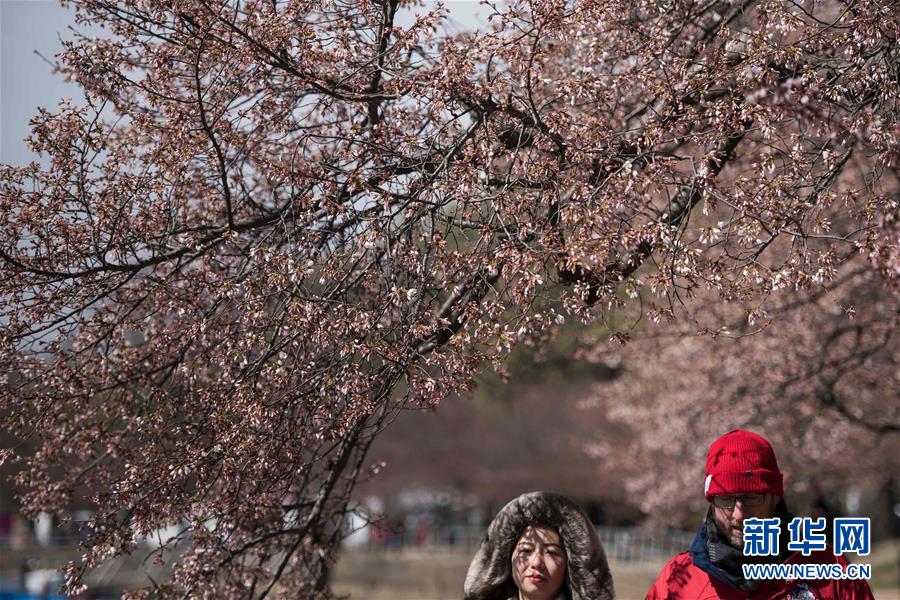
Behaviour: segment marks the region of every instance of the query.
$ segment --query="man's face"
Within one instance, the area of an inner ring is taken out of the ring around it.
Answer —
[[[739,550],[743,550],[743,523],[746,518],[773,518],[780,497],[769,494],[753,494],[722,495],[714,497],[712,503],[714,520],[720,534],[729,544]],[[733,502],[731,509],[725,506]]]

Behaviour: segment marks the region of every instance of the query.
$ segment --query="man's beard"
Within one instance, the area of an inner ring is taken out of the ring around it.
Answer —
[[[729,532],[722,532],[720,529],[720,532],[729,545],[739,550],[743,550],[743,533],[742,529],[738,530],[729,529]]]
[[[723,522],[717,519],[714,519],[715,524],[721,540],[738,550],[743,550],[743,530],[742,525],[733,528],[729,522]]]

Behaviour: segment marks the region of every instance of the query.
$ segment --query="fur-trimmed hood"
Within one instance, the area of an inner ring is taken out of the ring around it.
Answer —
[[[505,600],[518,595],[512,576],[511,564],[512,552],[523,531],[529,526],[551,527],[559,533],[567,556],[566,591],[568,600],[611,600],[615,598],[612,579],[605,554],[592,524],[580,506],[568,497],[550,492],[531,492],[520,496],[508,503],[493,519],[481,544],[469,567],[464,586],[464,600]]]

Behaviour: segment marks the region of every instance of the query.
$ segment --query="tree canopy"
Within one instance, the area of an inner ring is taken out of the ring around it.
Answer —
[[[898,34],[900,15],[889,1],[663,0],[517,1],[496,5],[488,32],[441,35],[445,10],[405,1],[203,0],[74,0],[80,22],[105,27],[109,37],[76,37],[58,57],[61,71],[83,86],[88,103],[39,110],[28,143],[46,162],[0,168],[0,351],[3,427],[33,444],[34,453],[3,452],[23,467],[18,477],[26,510],[61,510],[83,489],[98,509],[88,528],[84,561],[68,570],[71,589],[79,587],[83,571],[133,548],[135,537],[180,522],[188,545],[170,581],[153,583],[158,596],[293,598],[327,591],[323,582],[355,481],[367,470],[366,449],[402,406],[432,406],[451,393],[468,390],[476,373],[501,364],[512,347],[546,340],[565,320],[600,321],[631,307],[649,321],[683,320],[698,296],[760,316],[790,292],[816,293],[856,265],[887,288],[897,282]],[[629,327],[607,322],[617,339],[628,338]]]

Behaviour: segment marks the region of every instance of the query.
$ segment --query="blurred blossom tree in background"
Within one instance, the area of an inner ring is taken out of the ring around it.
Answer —
[[[587,442],[591,453],[607,462],[631,461],[642,467],[629,470],[624,477],[630,495],[655,522],[685,522],[706,503],[702,493],[702,471],[709,442],[718,433],[743,426],[766,433],[774,444],[789,488],[794,492],[846,489],[852,484],[878,490],[900,471],[900,355],[897,281],[886,281],[861,257],[855,257],[823,288],[779,294],[762,314],[759,308],[720,303],[709,297],[693,305],[690,319],[664,324],[621,348],[595,344],[583,353],[593,360],[617,363],[623,375],[610,383],[596,386],[589,411],[628,426],[635,439],[627,448],[595,436]],[[721,328],[711,334],[707,326],[714,322]],[[879,531],[891,529],[889,523],[880,522]]]
[[[177,522],[188,545],[170,581],[153,583],[160,596],[287,598],[323,592],[355,481],[370,470],[366,450],[401,408],[434,406],[450,394],[466,392],[484,369],[500,370],[512,347],[545,344],[565,321],[600,322],[619,342],[641,335],[744,335],[736,349],[709,351],[696,339],[669,338],[640,368],[671,373],[608,396],[613,416],[656,427],[638,438],[647,447],[696,443],[697,413],[710,439],[721,421],[754,423],[814,440],[815,453],[841,455],[861,435],[879,441],[897,431],[898,125],[898,12],[889,1],[520,1],[497,5],[488,32],[442,35],[443,7],[396,1],[74,1],[82,26],[104,26],[109,37],[76,37],[58,57],[60,69],[84,88],[88,105],[39,110],[28,143],[46,162],[0,170],[1,423],[34,451],[4,450],[3,459],[17,464],[25,511],[61,511],[84,489],[96,507],[82,562],[67,569],[70,589],[79,587],[84,571],[134,547],[136,537]]]

